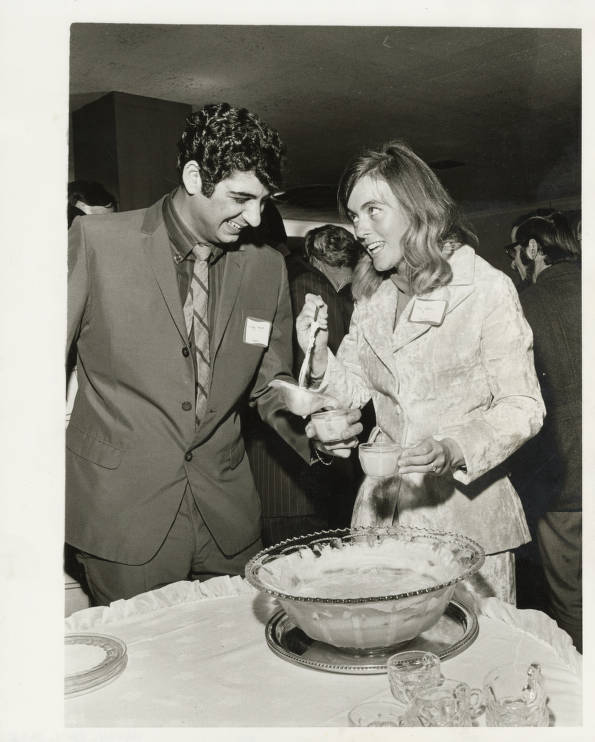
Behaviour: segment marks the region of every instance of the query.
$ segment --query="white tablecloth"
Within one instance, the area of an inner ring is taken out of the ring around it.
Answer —
[[[266,622],[278,606],[240,578],[219,577],[203,583],[180,582],[126,601],[117,601],[108,608],[90,608],[71,615],[65,622],[65,633],[87,632],[109,634],[124,640],[128,649],[128,664],[123,674],[106,686],[65,701],[65,723],[67,727],[189,727],[284,726],[289,727],[348,726],[347,713],[355,704],[372,699],[391,699],[386,674],[361,676],[330,673],[295,665],[275,656],[265,643],[264,629]],[[482,602],[479,617],[479,636],[467,650],[443,662],[443,673],[478,687],[489,668],[515,660],[542,663],[549,702],[557,726],[577,726],[582,724],[582,661],[566,634],[541,612],[516,609],[492,598]]]

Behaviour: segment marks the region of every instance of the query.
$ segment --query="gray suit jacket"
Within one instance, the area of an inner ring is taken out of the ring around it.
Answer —
[[[188,482],[211,534],[226,555],[236,554],[254,542],[260,534],[260,506],[244,448],[238,412],[242,400],[249,395],[263,417],[308,461],[310,445],[267,382],[273,378],[290,378],[292,321],[285,265],[282,256],[269,247],[244,244],[227,254],[219,309],[211,335],[212,378],[206,414],[196,430],[194,406],[194,379],[192,357],[184,350],[189,343],[160,200],[148,209],[76,219],[69,233],[69,275],[67,352],[76,343],[79,388],[67,432],[66,471],[66,540],[76,547],[100,557],[129,564],[142,564],[156,553],[174,519]],[[246,343],[245,330],[248,317],[272,323],[268,347]]]

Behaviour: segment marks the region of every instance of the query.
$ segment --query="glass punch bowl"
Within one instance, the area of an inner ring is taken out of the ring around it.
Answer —
[[[394,525],[389,527],[372,527],[324,531],[283,541],[260,552],[247,563],[246,572],[247,581],[259,590],[276,598],[291,620],[312,639],[359,654],[375,654],[399,647],[433,626],[441,617],[453,595],[457,583],[478,571],[486,558],[482,548],[474,541],[460,534],[439,532],[418,528]]]

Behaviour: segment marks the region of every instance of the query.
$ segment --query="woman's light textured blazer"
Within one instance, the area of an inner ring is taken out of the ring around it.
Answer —
[[[488,554],[510,549],[530,540],[522,505],[506,473],[505,459],[541,428],[545,411],[534,367],[531,330],[524,317],[514,285],[505,274],[489,265],[468,246],[462,246],[449,258],[454,276],[449,284],[424,295],[424,299],[447,301],[446,313],[441,326],[410,322],[409,315],[416,297],[412,297],[395,325],[397,290],[391,279],[384,280],[372,297],[357,302],[348,335],[344,339],[335,358],[331,353],[322,387],[336,397],[344,407],[359,407],[373,397],[378,425],[395,441],[409,447],[429,436],[455,439],[463,453],[467,468],[451,476],[407,475],[400,488],[397,517],[401,523],[463,533],[479,542]]]

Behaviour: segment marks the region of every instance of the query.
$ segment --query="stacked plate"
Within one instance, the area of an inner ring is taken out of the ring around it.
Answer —
[[[65,683],[64,690],[66,698],[82,694],[98,688],[113,680],[123,672],[127,663],[127,650],[124,642],[112,636],[96,634],[70,634],[65,636]]]

